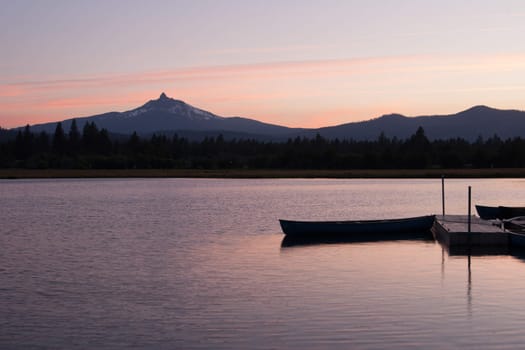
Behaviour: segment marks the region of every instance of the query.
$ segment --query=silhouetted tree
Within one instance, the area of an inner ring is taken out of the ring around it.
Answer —
[[[84,153],[92,154],[97,153],[98,148],[97,143],[99,135],[99,130],[94,122],[88,122],[83,126],[82,138],[82,142],[81,142]]]
[[[50,141],[49,136],[46,132],[42,131],[43,132],[40,132],[36,138],[35,143],[35,149],[36,149],[41,153],[47,153],[51,151],[50,146]]]
[[[80,148],[81,136],[77,126],[76,119],[73,119],[70,128],[68,135],[69,139],[68,145],[69,143],[69,151],[73,153],[77,153]]]
[[[109,136],[107,129],[101,129],[97,136],[97,153],[99,154],[108,155],[112,153],[112,143]]]
[[[66,138],[61,122],[58,122],[53,137],[52,144],[52,148],[54,152],[60,155],[61,155],[65,152],[66,142]]]

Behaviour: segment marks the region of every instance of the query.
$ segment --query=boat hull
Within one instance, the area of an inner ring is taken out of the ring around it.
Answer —
[[[496,206],[488,206],[476,205],[476,210],[480,218],[485,220],[504,219],[508,219],[521,216],[525,216],[525,207],[518,207]]]
[[[303,221],[279,220],[283,233],[289,236],[304,236],[335,235],[344,235],[361,234],[365,235],[380,234],[393,234],[428,231],[433,226],[435,215],[428,215],[428,216],[383,220],[338,221]]]
[[[525,234],[523,233],[514,232],[510,232],[508,233],[509,237],[509,241],[511,246],[514,247],[525,248]]]
[[[484,206],[480,205],[476,205],[475,207],[479,217],[482,219],[487,220],[491,220],[498,219],[500,211],[499,212],[499,207]]]
[[[505,228],[508,233],[509,241],[510,246],[516,248],[525,248],[525,222],[522,216],[520,218],[505,220],[503,222]]]

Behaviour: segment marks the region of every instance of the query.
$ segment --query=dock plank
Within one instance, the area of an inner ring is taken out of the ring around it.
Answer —
[[[437,215],[436,219],[432,230],[437,240],[449,246],[464,245],[490,246],[503,245],[508,245],[508,234],[503,228],[492,221],[479,219],[479,217],[471,216],[470,233],[468,229],[468,216],[464,215]]]

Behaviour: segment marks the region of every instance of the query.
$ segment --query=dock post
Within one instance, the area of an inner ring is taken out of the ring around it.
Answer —
[[[468,186],[468,231],[467,235],[468,237],[468,247],[469,263],[469,267],[470,265],[470,259],[471,239],[471,186]]]
[[[445,198],[444,181],[444,175],[442,175],[442,212],[443,218],[445,215]]]
[[[471,186],[468,186],[468,234],[467,232],[468,240],[468,260],[469,278],[470,280],[470,276],[471,256]]]
[[[472,232],[471,231],[471,186],[468,186],[468,233]]]

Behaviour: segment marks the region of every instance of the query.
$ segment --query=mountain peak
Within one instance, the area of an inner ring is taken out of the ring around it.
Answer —
[[[392,113],[390,114],[386,114],[380,117],[380,118],[391,119],[403,119],[407,117],[401,114],[396,113]]]
[[[169,97],[163,92],[162,92],[159,97],[158,99],[153,99],[147,102],[146,104],[138,108],[152,108],[163,109],[170,108],[176,105],[184,105],[183,101],[176,100]]]
[[[464,111],[463,112],[463,113],[468,112],[480,113],[481,112],[493,111],[494,109],[488,106],[484,105],[476,105]],[[460,113],[462,113],[461,111]]]
[[[211,120],[222,120],[223,118],[206,111],[194,107],[180,100],[179,100],[168,97],[163,91],[158,99],[152,99],[142,106],[124,113],[126,117],[141,118],[147,117],[149,122],[156,116],[163,115],[163,118],[170,117],[174,117],[179,120],[185,120],[189,123],[200,122]],[[163,127],[160,123],[158,129],[160,131]],[[190,128],[192,127],[184,126],[184,128]]]

